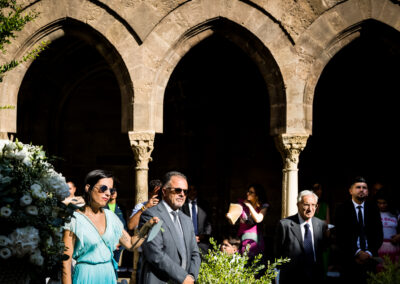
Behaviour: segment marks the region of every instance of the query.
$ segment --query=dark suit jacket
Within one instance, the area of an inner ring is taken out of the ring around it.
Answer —
[[[358,249],[357,245],[357,241],[359,234],[359,227],[357,218],[357,214],[352,201],[349,200],[340,205],[337,209],[335,215],[335,220],[337,244],[344,258],[343,261],[349,261],[354,260],[354,257]],[[365,234],[368,242],[368,250],[375,256],[377,256],[377,252],[381,245],[383,240],[383,231],[380,214],[377,206],[373,203],[365,202],[364,215]]]
[[[204,204],[202,200],[197,199],[197,206],[198,210],[197,214],[198,232],[199,235],[211,235],[212,228],[211,227],[211,223],[209,222],[207,214],[205,210],[206,210],[206,206]],[[190,217],[190,213],[189,200],[187,199],[185,203],[182,207],[182,212],[186,214],[186,215]]]
[[[312,267],[308,267],[304,252],[303,241],[298,214],[297,214],[281,220],[280,221],[277,228],[275,246],[275,258],[286,257],[291,259],[289,263],[283,265],[280,269],[280,283],[322,283],[323,272],[322,263],[322,253],[327,243],[327,226],[325,222],[315,217],[311,219],[313,230],[314,246],[314,250],[316,257],[316,263]]]
[[[156,216],[163,221],[162,229],[151,242],[145,241],[142,246],[143,251],[144,261],[139,283],[147,284],[172,283],[182,283],[188,274],[192,274],[197,280],[201,261],[199,250],[196,241],[193,227],[191,219],[179,210],[179,219],[182,227],[184,240],[186,247],[186,260],[187,258],[186,270],[180,266],[181,258],[177,243],[176,230],[167,210],[162,201],[159,204],[143,212],[140,219],[139,228],[152,217]]]

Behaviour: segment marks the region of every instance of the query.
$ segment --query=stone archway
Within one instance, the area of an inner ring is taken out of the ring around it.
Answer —
[[[16,137],[27,143],[31,142],[41,145],[52,155],[62,158],[56,161],[56,166],[66,177],[74,180],[79,186],[87,172],[95,168],[105,168],[114,171],[121,182],[120,201],[131,198],[134,181],[133,172],[133,154],[130,146],[127,132],[131,126],[132,118],[131,102],[133,89],[125,86],[132,86],[126,68],[118,54],[109,43],[91,28],[71,19],[67,19],[57,24],[62,28],[64,35],[53,41],[49,48],[31,65],[26,74],[20,88],[17,108],[18,112],[17,122],[18,126]]]
[[[392,191],[397,187],[397,170],[391,166],[393,162],[399,159],[398,152],[390,145],[393,140],[393,133],[400,121],[397,114],[395,99],[399,86],[395,71],[400,62],[400,32],[386,24],[375,20],[367,20],[352,28],[357,31],[358,36],[334,55],[324,69],[318,81],[313,102],[313,135],[310,139],[310,145],[304,151],[300,165],[301,186],[308,187],[314,182],[318,181],[324,184],[324,188],[333,206],[348,197],[347,190],[348,180],[358,175],[365,176],[371,184],[378,180],[383,183]]]

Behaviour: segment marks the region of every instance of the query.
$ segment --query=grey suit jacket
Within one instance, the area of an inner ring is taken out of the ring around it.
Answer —
[[[275,258],[286,257],[291,258],[291,261],[280,268],[280,283],[322,283],[323,272],[322,263],[322,252],[326,246],[327,240],[326,236],[327,226],[325,222],[315,217],[311,219],[313,228],[314,246],[314,250],[316,257],[316,263],[311,267],[307,266],[307,262],[305,256],[299,218],[297,214],[280,221],[277,228],[275,246]]]
[[[143,266],[140,277],[139,283],[147,284],[170,283],[182,283],[188,274],[192,274],[197,280],[201,261],[199,250],[196,241],[193,227],[191,219],[180,211],[179,216],[183,232],[184,239],[186,247],[186,260],[187,258],[186,270],[180,266],[181,258],[177,243],[176,230],[166,208],[161,201],[158,205],[148,209],[142,213],[140,220],[139,228],[150,219],[155,216],[163,220],[162,230],[156,236],[153,240],[149,242],[145,241],[142,246],[143,252]]]

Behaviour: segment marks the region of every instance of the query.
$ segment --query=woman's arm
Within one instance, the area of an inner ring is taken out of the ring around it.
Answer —
[[[258,223],[262,222],[265,215],[267,211],[267,208],[262,208],[260,212],[258,214],[252,205],[249,202],[245,201],[244,203],[249,209],[251,215],[253,219],[256,223]]]
[[[154,217],[144,224],[137,234],[130,236],[129,233],[124,230],[123,229],[123,234],[119,241],[120,241],[120,244],[130,251],[132,251],[137,248],[140,247],[143,242],[147,236],[150,229],[152,228],[153,224],[157,223],[159,221],[158,217]]]
[[[62,283],[65,284],[71,284],[72,282],[72,273],[71,269],[72,263],[72,257],[74,249],[75,239],[75,235],[70,231],[65,229],[63,239],[65,246],[65,254],[68,255],[68,259],[63,261],[62,268]]]

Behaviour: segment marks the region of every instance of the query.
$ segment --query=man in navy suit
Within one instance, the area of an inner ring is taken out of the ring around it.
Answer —
[[[323,283],[322,253],[327,241],[327,226],[325,222],[315,217],[314,216],[318,201],[317,195],[307,189],[299,193],[297,201],[298,213],[281,220],[278,225],[276,234],[275,251],[275,258],[286,257],[290,258],[290,262],[283,265],[280,270],[279,279],[279,284],[292,283]]]
[[[209,238],[211,234],[212,229],[208,214],[209,210],[206,202],[198,197],[198,193],[197,189],[194,185],[190,185],[189,188],[188,197],[185,203],[182,208],[182,212],[191,218],[194,228],[197,243],[202,253],[207,253],[209,246]]]
[[[144,242],[142,246],[144,261],[139,281],[144,284],[151,283],[151,284],[174,283],[193,284],[197,278],[199,271],[201,260],[191,219],[180,210],[185,201],[188,189],[188,184],[186,178],[182,173],[176,172],[168,172],[164,178],[163,182],[162,191],[163,199],[159,204],[144,211],[141,216],[139,226],[140,227],[149,219],[156,216],[163,221],[162,230],[150,241]]]
[[[353,283],[366,283],[367,273],[369,271],[373,272],[377,264],[373,257],[378,256],[377,252],[383,241],[383,231],[380,214],[376,204],[371,202],[367,202],[368,192],[368,188],[366,180],[362,177],[356,177],[351,183],[349,191],[352,198],[339,206],[336,211],[335,219],[337,242],[341,254],[343,266],[342,269],[342,277],[346,282]]]

